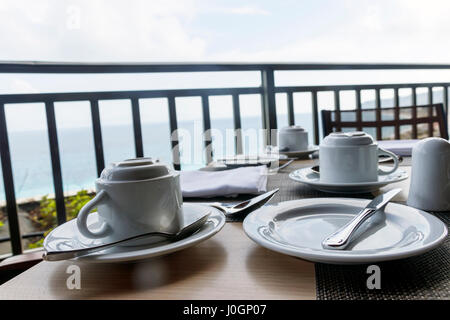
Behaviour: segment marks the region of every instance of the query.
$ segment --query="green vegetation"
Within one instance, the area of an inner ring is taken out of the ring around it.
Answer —
[[[0,228],[1,230],[3,226],[4,227],[5,225],[4,220],[5,222],[6,218],[5,214],[3,210],[4,210],[4,208],[0,208]]]
[[[56,203],[54,199],[49,199],[48,196],[44,196],[40,202],[39,207],[30,213],[30,218],[40,230],[46,230],[44,237],[57,225]],[[78,213],[83,206],[93,198],[93,195],[89,195],[86,190],[80,190],[76,195],[67,197],[65,199],[65,203],[67,219],[68,221],[72,219],[77,217]],[[43,243],[43,239],[29,244],[28,246],[30,249],[34,248],[41,247]]]
[[[33,242],[28,244],[28,249],[32,249],[41,247],[43,246],[43,242],[44,240],[43,238],[35,242]],[[50,230],[44,233],[44,237],[48,234],[49,231],[50,233]]]

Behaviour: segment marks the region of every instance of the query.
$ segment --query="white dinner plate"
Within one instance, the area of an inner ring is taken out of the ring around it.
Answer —
[[[145,259],[167,254],[193,246],[211,237],[222,229],[225,223],[225,217],[222,212],[214,208],[207,206],[189,203],[184,203],[183,207],[184,223],[187,224],[195,220],[204,215],[207,210],[211,212],[206,223],[196,232],[182,239],[175,241],[165,241],[161,238],[159,242],[148,245],[132,246],[119,246],[101,251],[78,258],[75,260],[95,263],[112,262],[121,262]],[[90,245],[99,245],[103,243],[101,239],[88,239],[81,235],[77,227],[76,218],[59,226],[50,232],[44,241],[44,249],[54,250],[60,248],[60,250],[65,250],[69,249],[75,245],[78,246],[81,244]],[[95,211],[88,216],[88,226],[93,229],[98,225],[98,216]]]
[[[322,241],[345,224],[370,202],[370,200],[346,198],[314,198],[282,202],[278,204],[265,206],[249,214],[245,219],[243,225],[246,234],[254,241],[264,247],[285,254],[316,262],[335,264],[363,264],[404,258],[424,253],[436,247],[444,241],[447,234],[447,229],[444,223],[434,216],[423,211],[395,203],[389,203],[385,210],[385,218],[352,242],[346,250],[332,250],[322,248]]]
[[[307,156],[319,150],[319,147],[317,146],[309,146],[308,149],[299,151],[280,151],[278,152],[282,155],[284,155],[290,158],[302,158]]]
[[[325,192],[336,193],[366,193],[375,191],[380,188],[389,184],[399,182],[408,178],[408,175],[406,171],[400,168],[388,175],[378,175],[378,181],[370,182],[340,183],[329,183],[320,181],[320,173],[313,171],[311,167],[296,170],[290,173],[289,176],[292,180],[300,182],[308,185],[315,189]]]

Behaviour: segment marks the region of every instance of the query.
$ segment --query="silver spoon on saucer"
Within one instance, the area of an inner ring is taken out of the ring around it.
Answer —
[[[66,260],[75,258],[83,256],[119,245],[125,244],[132,241],[144,239],[150,237],[156,236],[160,237],[164,237],[171,240],[181,239],[198,231],[206,222],[211,213],[210,211],[191,223],[183,227],[180,231],[176,233],[156,232],[151,232],[143,234],[138,235],[117,241],[105,244],[94,246],[68,250],[45,251],[43,255],[43,259],[47,261],[55,261]]]

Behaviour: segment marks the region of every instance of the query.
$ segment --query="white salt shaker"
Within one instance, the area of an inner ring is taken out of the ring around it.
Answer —
[[[420,141],[413,147],[412,154],[412,168],[410,188],[407,203],[409,206],[428,211],[450,211],[450,142],[441,138],[427,138]]]

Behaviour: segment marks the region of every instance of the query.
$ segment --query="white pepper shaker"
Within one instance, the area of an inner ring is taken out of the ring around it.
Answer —
[[[450,211],[450,142],[441,138],[427,138],[420,141],[413,147],[412,154],[412,167],[410,188],[407,203],[409,206],[428,211]]]

